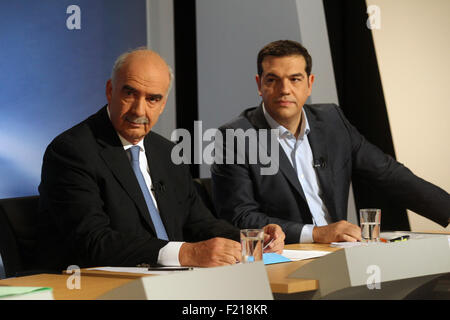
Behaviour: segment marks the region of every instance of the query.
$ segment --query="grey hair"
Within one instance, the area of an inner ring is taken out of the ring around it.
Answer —
[[[111,78],[113,85],[115,82],[116,76],[118,72],[125,62],[129,55],[137,51],[144,50],[149,50],[147,47],[143,46],[136,48],[123,53],[117,58],[113,66],[111,74]],[[172,68],[166,62],[167,68],[168,66],[169,76],[169,85],[168,89],[166,93],[166,97],[168,96],[172,87],[174,76],[174,74]]]

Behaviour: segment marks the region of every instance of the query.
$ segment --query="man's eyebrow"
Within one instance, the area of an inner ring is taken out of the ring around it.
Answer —
[[[126,84],[122,87],[122,90],[131,91],[137,91],[136,89]]]
[[[266,77],[270,77],[281,78],[279,76],[273,73],[268,73],[267,72]]]
[[[294,73],[296,74],[291,74],[290,77],[299,77],[304,78],[305,77],[303,73]]]
[[[147,98],[151,98],[162,99],[163,97],[163,95],[159,94],[147,94],[146,96]]]
[[[289,77],[299,77],[303,78],[305,77],[303,73],[297,73],[289,75]],[[268,73],[267,72],[266,77],[271,77],[280,78],[279,76],[273,73]]]

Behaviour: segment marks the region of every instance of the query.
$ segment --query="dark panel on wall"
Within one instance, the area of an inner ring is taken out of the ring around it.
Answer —
[[[185,129],[189,131],[192,138],[194,135],[194,121],[198,120],[197,60],[196,39],[196,13],[195,0],[178,1],[174,0],[174,21],[175,55],[176,106],[176,127]],[[195,164],[191,164],[191,173],[194,178],[199,177],[199,166]],[[190,154],[194,154],[193,148]]]
[[[338,94],[339,102],[346,116],[355,127],[372,143],[388,154],[395,158],[395,154],[378,66],[371,30],[367,28],[366,23],[368,17],[366,4],[364,0],[345,0],[339,1],[323,0],[327,22],[327,26]],[[409,230],[410,228],[405,208],[400,207],[395,203],[395,199],[390,199],[380,189],[376,189],[367,181],[357,176],[353,176],[353,187],[357,210],[364,207],[377,207],[382,209],[382,230]]]

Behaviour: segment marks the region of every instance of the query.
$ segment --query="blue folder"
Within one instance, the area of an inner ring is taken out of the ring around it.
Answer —
[[[265,265],[280,263],[287,262],[291,262],[291,260],[279,254],[275,253],[264,253],[263,256],[263,261]]]

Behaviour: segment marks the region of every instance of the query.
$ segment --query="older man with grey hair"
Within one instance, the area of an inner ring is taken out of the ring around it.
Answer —
[[[238,229],[225,221],[216,219],[204,205],[196,192],[187,166],[173,164],[170,156],[173,143],[151,131],[165,107],[173,75],[165,61],[154,51],[139,48],[120,56],[114,66],[111,79],[107,80],[106,91],[107,105],[89,118],[55,138],[45,151],[40,187],[40,236],[39,255],[41,267],[61,269],[74,264],[82,267],[95,266],[133,266],[145,264],[200,266],[204,267],[233,264],[241,259]],[[268,251],[281,252],[284,245],[284,234],[278,225],[271,224],[264,227],[267,242],[274,240],[268,247]]]

